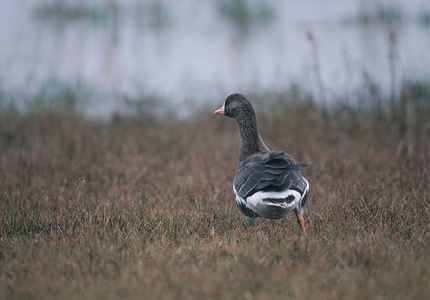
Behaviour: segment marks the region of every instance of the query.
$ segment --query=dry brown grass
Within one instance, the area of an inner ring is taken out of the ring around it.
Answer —
[[[293,214],[276,221],[258,219],[254,228],[248,228],[233,201],[231,186],[238,158],[238,136],[235,121],[202,113],[192,122],[178,121],[150,124],[131,118],[118,118],[106,124],[86,120],[78,116],[58,113],[25,116],[6,114],[0,115],[0,299],[116,299],[120,298],[145,299],[271,299],[279,298],[304,299],[425,299],[430,293],[430,158],[429,125],[424,123],[422,134],[401,142],[388,121],[375,122],[365,118],[355,123],[337,114],[328,123],[310,109],[290,108],[276,118],[259,117],[263,137],[271,149],[286,150],[299,161],[310,165],[302,171],[311,184],[311,197],[305,209],[307,237],[301,237]]]

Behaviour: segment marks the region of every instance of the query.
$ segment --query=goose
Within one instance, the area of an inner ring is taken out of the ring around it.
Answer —
[[[272,219],[278,219],[293,211],[297,217],[297,221],[304,235],[305,233],[303,210],[309,196],[309,184],[299,170],[307,164],[299,164],[287,153],[280,151],[270,151],[264,142],[259,133],[256,115],[251,103],[242,94],[233,94],[227,97],[222,107],[215,111],[214,115],[223,115],[235,119],[239,130],[240,139],[239,162],[233,182],[233,191],[236,204],[249,226],[253,226],[257,217]]]

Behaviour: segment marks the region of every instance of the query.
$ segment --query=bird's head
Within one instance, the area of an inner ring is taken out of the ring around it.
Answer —
[[[240,94],[236,93],[231,95],[227,97],[222,107],[215,111],[214,113],[217,115],[224,115],[228,117],[235,118],[236,118],[243,112],[252,112],[254,111],[252,106],[250,102],[246,99],[246,97]]]

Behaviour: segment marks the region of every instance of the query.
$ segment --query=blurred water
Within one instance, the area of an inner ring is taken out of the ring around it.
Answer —
[[[0,7],[0,88],[13,96],[16,101],[38,92],[42,86],[60,84],[87,91],[94,96],[86,108],[88,114],[106,116],[116,110],[127,111],[126,99],[154,99],[181,115],[188,115],[192,107],[207,103],[219,104],[232,92],[252,93],[284,92],[295,82],[323,101],[342,98],[354,99],[354,94],[368,77],[388,94],[393,80],[396,88],[405,79],[427,77],[430,69],[430,28],[418,24],[420,12],[430,12],[430,1],[350,1],[332,0],[278,1],[250,2],[244,11],[227,5],[232,1],[114,1],[67,1],[1,0]],[[367,14],[372,15],[382,4],[387,8],[402,12],[400,16],[393,15],[394,22],[380,22],[359,17]],[[397,34],[394,45],[395,77],[391,76],[389,61],[389,27]],[[52,3],[68,3],[59,6]]]

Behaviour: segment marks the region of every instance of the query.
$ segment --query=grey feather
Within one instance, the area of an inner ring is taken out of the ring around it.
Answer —
[[[239,163],[234,180],[234,185],[238,195],[244,199],[258,191],[271,187],[275,189],[284,190],[294,186],[302,195],[306,186],[299,169],[305,166],[304,164],[299,164],[287,154],[285,152],[273,151],[274,152],[259,153],[249,156],[244,159]]]

